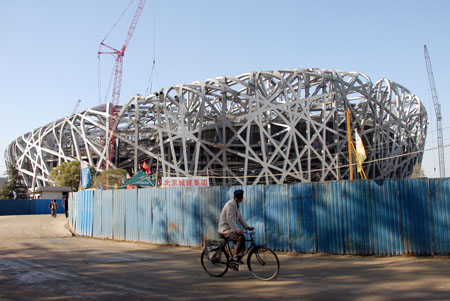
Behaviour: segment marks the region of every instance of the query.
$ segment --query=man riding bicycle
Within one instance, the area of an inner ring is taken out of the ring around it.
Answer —
[[[233,261],[240,262],[244,252],[245,248],[245,238],[242,230],[238,227],[237,222],[238,222],[246,229],[250,230],[254,230],[254,227],[248,226],[243,218],[239,209],[239,205],[243,200],[244,191],[239,189],[239,190],[234,191],[234,198],[228,201],[225,205],[220,215],[218,232],[221,236],[233,241],[236,243],[236,249],[235,254],[232,259]]]

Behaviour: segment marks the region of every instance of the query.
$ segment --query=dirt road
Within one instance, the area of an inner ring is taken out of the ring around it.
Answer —
[[[64,226],[66,219],[60,214],[56,220],[46,215],[28,216],[0,216],[0,300],[72,299],[161,299],[184,300],[270,299],[325,300],[335,299],[354,300],[450,300],[450,259],[446,257],[435,258],[397,257],[371,257],[280,254],[281,272],[276,280],[269,282],[257,281],[243,266],[239,272],[229,272],[222,278],[211,278],[202,269],[199,258],[200,248],[165,247],[139,243],[119,242],[73,237]]]

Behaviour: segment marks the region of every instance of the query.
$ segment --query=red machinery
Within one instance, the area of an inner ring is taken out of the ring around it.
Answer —
[[[100,48],[104,46],[112,51],[98,51],[98,55],[105,54],[110,54],[115,57],[114,72],[114,78],[111,103],[110,116],[108,122],[108,131],[106,141],[108,145],[107,161],[105,163],[105,168],[109,169],[112,165],[115,147],[115,134],[118,122],[117,115],[117,109],[120,97],[123,69],[123,57],[127,47],[133,35],[135,30],[146,0],[140,0],[137,8],[129,28],[125,41],[120,50],[105,44],[105,40],[117,23],[117,21],[105,37],[100,43]],[[123,15],[129,6],[128,6],[122,14]]]

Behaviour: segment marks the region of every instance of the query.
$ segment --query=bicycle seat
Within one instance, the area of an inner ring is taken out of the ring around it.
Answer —
[[[234,242],[234,241],[228,238],[223,234],[220,234],[221,239],[222,239],[226,242]]]

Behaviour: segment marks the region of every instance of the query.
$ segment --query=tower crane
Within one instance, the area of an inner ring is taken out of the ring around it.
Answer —
[[[438,99],[437,93],[436,91],[434,78],[432,69],[430,57],[426,45],[424,45],[424,52],[427,71],[428,73],[428,77],[432,95],[436,117],[437,132],[438,152],[439,158],[439,162],[440,178],[445,177],[444,149],[443,146],[442,122],[441,108]]]
[[[114,77],[110,111],[110,117],[108,121],[108,131],[106,141],[108,145],[106,164],[106,170],[113,166],[112,165],[115,147],[115,134],[118,122],[117,115],[117,110],[120,97],[122,79],[123,69],[123,58],[128,45],[133,35],[144,6],[147,0],[140,0],[127,33],[125,40],[122,46],[119,50],[106,44],[105,41],[107,37],[117,23],[113,25],[111,29],[105,37],[100,43],[100,48],[98,52],[98,56],[105,54],[112,54],[115,58],[115,62],[113,70],[114,72]],[[112,51],[100,51],[102,46],[107,48]],[[123,15],[128,7],[127,7],[122,14]]]
[[[72,114],[73,115],[77,113],[79,106],[81,102],[81,99],[78,99],[74,107]]]

